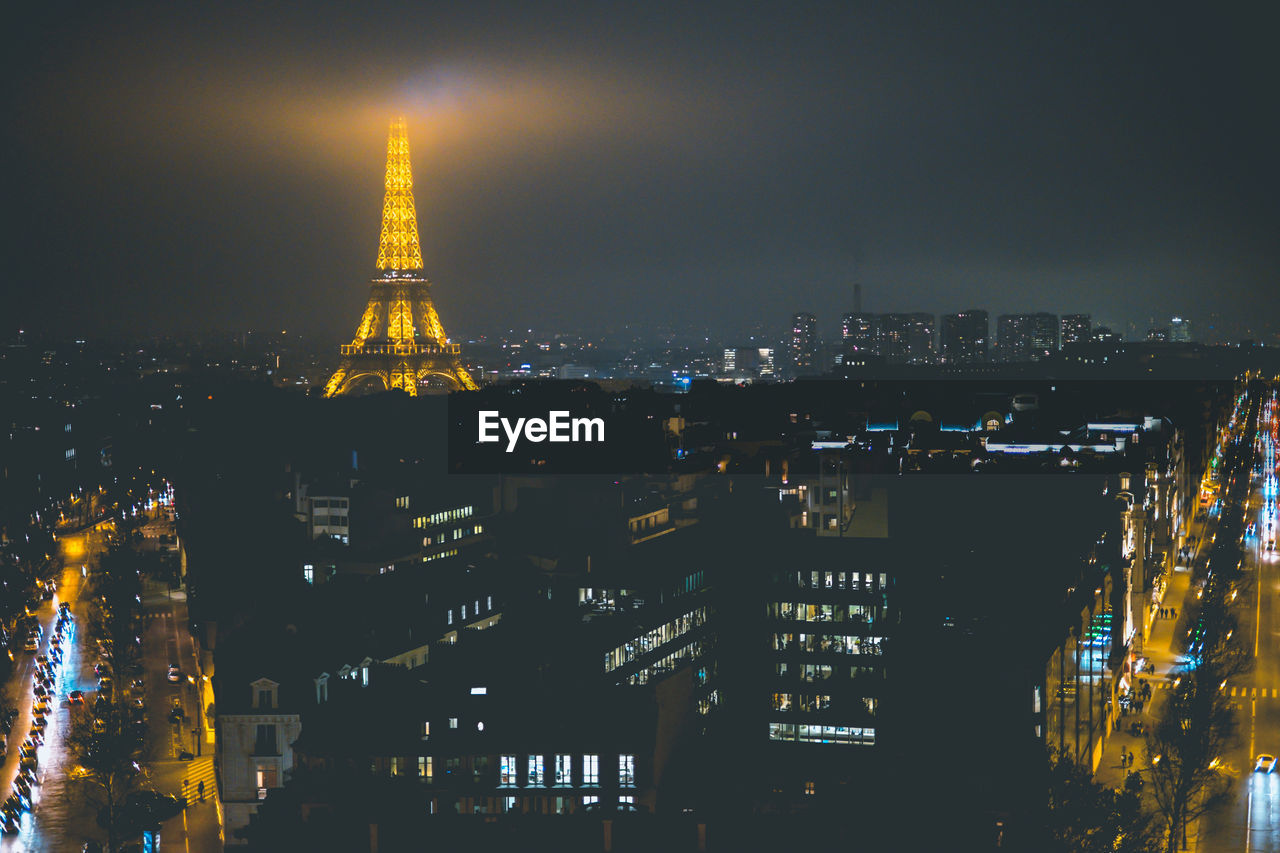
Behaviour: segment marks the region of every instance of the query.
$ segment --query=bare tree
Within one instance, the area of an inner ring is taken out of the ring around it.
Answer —
[[[1053,755],[1049,764],[1049,786],[1043,850],[1065,853],[1156,853],[1161,845],[1161,824],[1144,808],[1139,790],[1130,786],[1118,790],[1094,781],[1092,773],[1065,755]]]
[[[140,605],[136,555],[127,549],[114,548],[101,560],[101,570],[93,576],[87,619],[88,635],[96,641],[101,653],[99,667],[100,677],[112,679],[110,683],[104,681],[91,708],[83,707],[73,717],[69,747],[86,772],[84,782],[93,788],[92,801],[99,806],[99,820],[108,833],[108,849],[112,849],[133,828],[124,809],[125,799],[141,774],[140,761],[143,756],[145,729],[134,719],[124,682],[132,672],[139,655],[138,637]]]
[[[1201,644],[1193,656],[1195,667],[1182,675],[1163,706],[1153,729],[1146,735],[1146,753],[1152,795],[1165,822],[1168,852],[1176,851],[1180,840],[1185,846],[1187,826],[1232,797],[1231,775],[1220,759],[1235,741],[1236,719],[1225,686],[1228,680],[1249,672],[1253,662],[1235,635],[1235,626],[1223,594],[1215,589],[1207,596],[1196,624]]]

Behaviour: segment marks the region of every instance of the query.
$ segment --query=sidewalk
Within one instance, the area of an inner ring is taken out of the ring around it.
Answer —
[[[1148,683],[1152,690],[1151,700],[1146,701],[1142,715],[1133,711],[1117,719],[1095,776],[1097,782],[1114,787],[1121,786],[1129,770],[1121,767],[1120,754],[1132,751],[1135,758],[1135,769],[1143,766],[1144,738],[1129,734],[1129,726],[1136,721],[1144,722],[1149,728],[1154,720],[1153,713],[1169,683],[1165,677],[1179,663],[1174,649],[1180,628],[1185,634],[1184,603],[1190,588],[1192,569],[1188,567],[1174,570],[1164,597],[1165,606],[1176,608],[1178,618],[1157,619],[1147,640],[1145,654],[1155,669],[1154,675],[1144,672],[1137,675],[1137,684]]]
[[[1187,603],[1193,576],[1208,554],[1214,526],[1207,519],[1193,524],[1190,530],[1199,537],[1191,560],[1185,565],[1176,567],[1171,575],[1161,606],[1176,610],[1177,618],[1157,619],[1145,644],[1144,655],[1155,669],[1137,674],[1135,688],[1146,682],[1152,688],[1151,698],[1146,701],[1141,715],[1133,711],[1117,719],[1095,776],[1096,782],[1113,787],[1121,787],[1129,773],[1146,769],[1144,737],[1131,735],[1128,728],[1134,721],[1141,721],[1149,730],[1155,720],[1155,715],[1172,683],[1167,677],[1179,664],[1179,644],[1190,628]],[[1198,850],[1199,821],[1187,827],[1186,850]],[[1121,767],[1121,754],[1133,753],[1134,763],[1132,768]]]

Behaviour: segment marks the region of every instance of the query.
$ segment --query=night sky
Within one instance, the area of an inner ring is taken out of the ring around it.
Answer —
[[[510,326],[595,329],[620,322],[697,324],[717,332],[763,321],[781,330],[793,310],[815,311],[826,333],[852,305],[852,282],[863,282],[865,310],[1084,311],[1113,324],[1188,314],[1201,332],[1211,310],[1236,323],[1277,315],[1280,208],[1275,8],[1098,3],[777,4],[301,3],[23,4],[7,14],[10,254],[1,327],[90,336],[277,328],[340,339],[355,330],[376,256],[387,123],[399,111],[409,118],[423,256],[446,327],[456,336]]]

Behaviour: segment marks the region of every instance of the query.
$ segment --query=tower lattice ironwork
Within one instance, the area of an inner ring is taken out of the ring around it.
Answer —
[[[378,275],[372,279],[369,300],[352,343],[341,348],[341,363],[326,385],[325,397],[345,394],[376,379],[384,389],[401,389],[413,396],[436,380],[451,389],[476,389],[476,384],[461,362],[459,346],[448,341],[430,293],[430,281],[422,274],[423,264],[412,187],[412,179],[406,123],[402,116],[392,123],[388,139],[385,190],[377,263]]]

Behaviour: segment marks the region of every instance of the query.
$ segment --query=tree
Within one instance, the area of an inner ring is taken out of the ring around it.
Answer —
[[[1162,827],[1152,814],[1145,810],[1138,789],[1129,785],[1117,790],[1095,782],[1090,772],[1065,755],[1053,755],[1049,762],[1049,786],[1045,827],[1046,840],[1042,850],[1069,853],[1157,853],[1161,843]]]
[[[88,634],[98,642],[101,653],[100,671],[103,676],[114,676],[112,687],[100,689],[91,710],[83,707],[73,716],[69,747],[86,771],[84,783],[97,789],[91,798],[99,807],[99,820],[108,833],[108,849],[115,849],[115,845],[134,828],[123,803],[139,777],[145,737],[145,727],[135,723],[123,681],[131,675],[139,655],[138,637],[140,604],[136,555],[125,549],[113,548],[101,559],[101,569],[92,578],[92,592],[87,617]]]
[[[97,707],[93,711],[81,710],[74,716],[68,744],[72,753],[87,772],[82,781],[96,788],[96,795],[90,795],[90,801],[99,806],[99,821],[108,832],[108,848],[113,850],[125,834],[124,798],[133,787],[140,771],[138,762],[143,746],[141,735],[121,713],[121,707],[112,701]]]
[[[1195,658],[1196,666],[1182,675],[1161,709],[1154,727],[1147,733],[1145,749],[1152,794],[1166,825],[1167,852],[1176,851],[1180,839],[1185,843],[1186,826],[1231,798],[1231,775],[1219,758],[1232,746],[1236,731],[1236,719],[1224,686],[1229,680],[1249,672],[1253,662],[1236,637],[1235,624],[1221,585],[1211,584],[1195,625],[1203,641]]]

